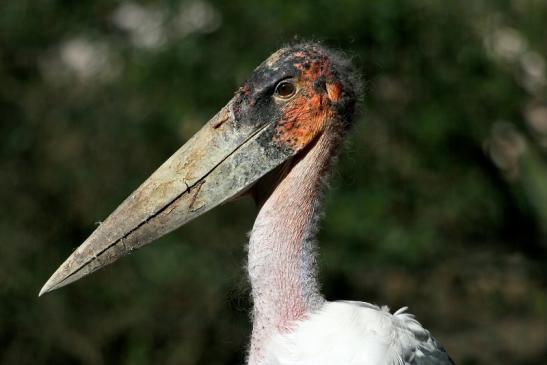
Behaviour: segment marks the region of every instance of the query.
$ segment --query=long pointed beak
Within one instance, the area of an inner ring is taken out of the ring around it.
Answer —
[[[259,125],[237,121],[231,110],[232,100],[197,133],[162,165],[105,220],[89,237],[54,273],[40,291],[40,295],[71,283],[87,275],[171,231],[249,188],[254,182],[290,157],[294,152],[289,149],[281,148],[271,142],[275,126],[272,121]]]

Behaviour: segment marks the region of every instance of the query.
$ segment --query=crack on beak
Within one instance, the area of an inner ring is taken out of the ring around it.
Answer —
[[[194,205],[196,202],[198,195],[201,190],[201,188],[205,182],[205,180],[202,180],[195,184],[197,190],[195,192],[189,205],[189,209],[193,212],[202,207],[203,205],[195,209],[194,210]]]

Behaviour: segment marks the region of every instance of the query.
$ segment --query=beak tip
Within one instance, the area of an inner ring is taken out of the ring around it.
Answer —
[[[44,294],[48,292],[49,292],[49,288],[47,284],[47,282],[41,289],[38,294],[38,297],[40,297]]]
[[[43,286],[40,290],[38,296],[39,297],[40,297],[46,293],[47,293],[55,289],[56,289],[56,283],[53,282],[53,275]]]
[[[64,281],[66,280],[63,280],[64,276],[59,274],[62,273],[65,265],[64,264],[56,270],[46,282],[40,290],[38,296],[39,297],[47,293],[57,289],[69,283]]]

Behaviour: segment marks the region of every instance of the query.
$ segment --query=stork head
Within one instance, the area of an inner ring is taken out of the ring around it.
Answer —
[[[278,50],[259,66],[254,71],[250,78],[241,86],[234,99],[233,110],[236,119],[248,123],[262,124],[270,122],[275,122],[275,132],[270,142],[298,151],[307,145],[330,124],[343,131],[351,123],[356,99],[355,77],[350,64],[336,53],[314,44],[303,44]]]
[[[358,79],[349,61],[340,54],[315,43],[306,43],[280,49],[255,69],[251,76],[239,89],[232,100],[215,115],[211,120],[164,163],[112,213],[58,269],[45,284],[40,294],[56,289],[79,279],[171,231],[211,209],[249,190],[269,172],[305,151],[322,133],[334,133],[341,135],[351,125],[359,89]]]

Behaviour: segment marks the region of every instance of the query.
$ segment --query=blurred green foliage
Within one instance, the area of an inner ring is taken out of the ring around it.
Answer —
[[[361,116],[333,175],[321,235],[324,291],[329,299],[356,299],[398,307],[406,304],[446,347],[458,364],[541,364],[547,357],[547,74],[547,4],[544,0],[410,1],[383,0],[305,1],[207,1],[203,0],[126,2],[99,0],[89,1],[19,0],[0,3],[0,198],[4,208],[0,213],[0,364],[242,364],[250,331],[248,288],[244,272],[246,232],[251,226],[254,208],[251,201],[241,201],[218,209],[148,247],[85,280],[39,299],[35,295],[51,273],[115,206],[222,106],[258,63],[284,43],[302,39],[320,40],[349,52],[365,76],[366,90]]]

